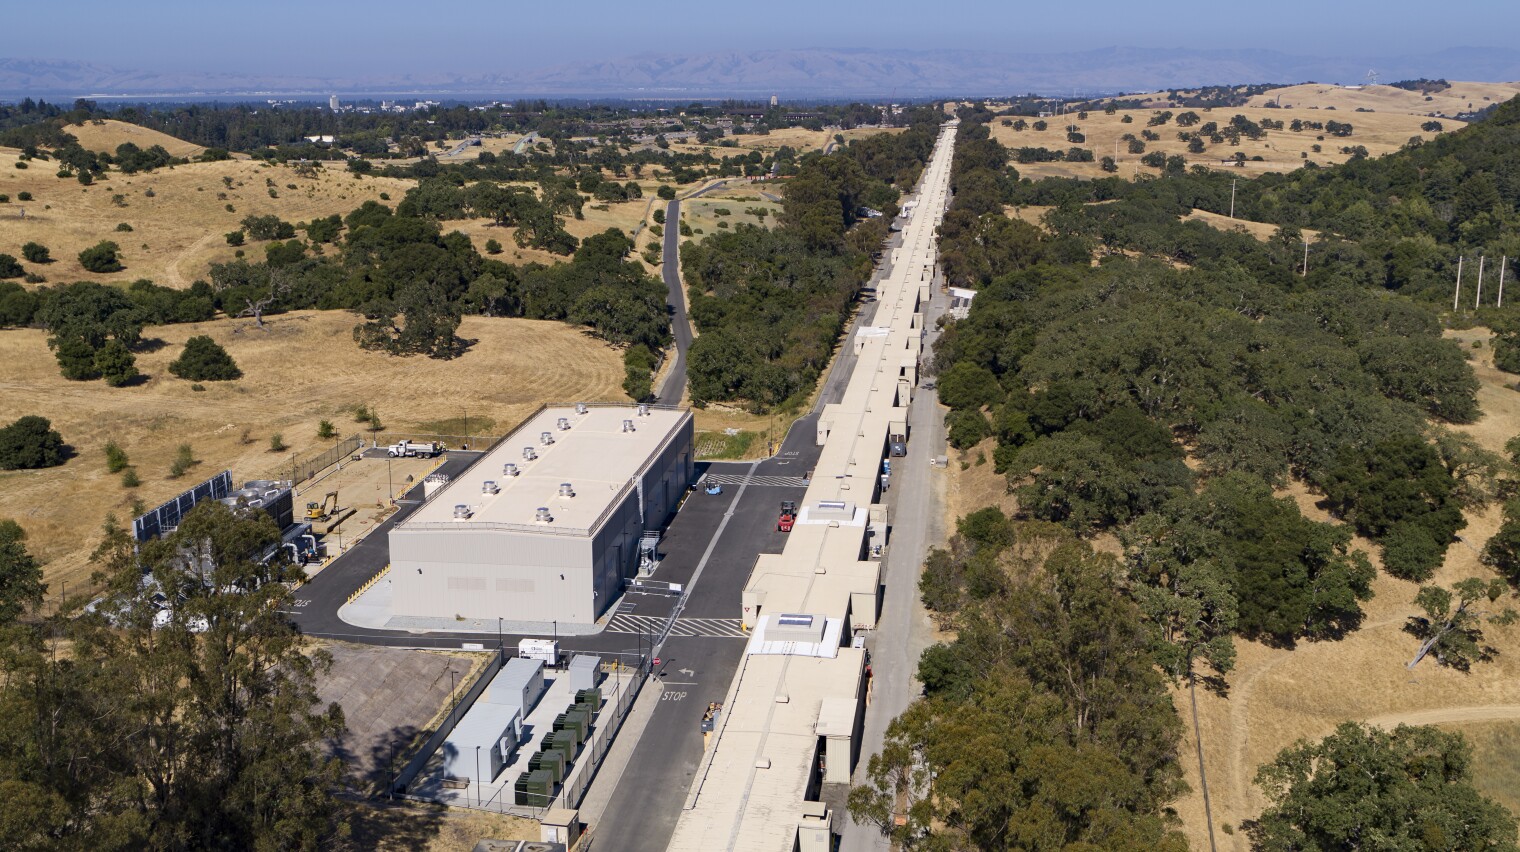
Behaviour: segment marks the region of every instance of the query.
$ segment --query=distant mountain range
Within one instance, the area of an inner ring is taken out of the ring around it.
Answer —
[[[1492,81],[1520,80],[1520,51],[1503,48],[1453,48],[1422,55],[1370,57],[1311,57],[1266,50],[1145,49],[1114,47],[1075,52],[1049,53],[930,50],[822,49],[727,51],[688,55],[648,55],[574,63],[517,73],[463,75],[442,73],[338,77],[248,74],[185,74],[122,69],[68,60],[0,59],[0,97],[42,96],[56,99],[88,96],[187,97],[322,94],[393,94],[663,98],[766,97],[772,94],[797,98],[901,98],[996,96],[1023,94],[1107,93],[1238,83],[1361,82],[1372,69],[1385,81],[1420,77]]]

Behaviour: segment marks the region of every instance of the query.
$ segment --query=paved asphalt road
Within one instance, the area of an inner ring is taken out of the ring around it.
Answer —
[[[671,312],[672,328],[675,346],[675,362],[655,396],[657,403],[680,405],[686,386],[686,356],[692,340],[691,327],[687,317],[686,296],[680,273],[680,204],[682,199],[676,198],[667,203],[664,235],[662,276],[667,288],[667,299]],[[726,185],[726,181],[721,181],[693,192],[686,198],[695,198]]]
[[[616,849],[632,852],[660,852],[670,840],[704,749],[699,723],[709,703],[723,701],[743,651],[743,639],[672,636],[661,648],[664,691],[602,816],[599,836],[617,838]],[[816,423],[823,406],[841,399],[857,358],[849,341],[874,311],[861,310],[847,331],[813,411],[794,423],[776,456],[754,464],[714,464],[707,475],[751,472],[750,483],[732,502],[734,512],[689,596],[682,618],[739,618],[740,594],[759,553],[779,553],[786,538],[773,527],[781,500],[801,501],[806,488],[757,485],[804,476],[816,463],[821,449],[816,443]],[[676,548],[673,525],[670,552],[684,551],[682,561],[691,558],[691,542]],[[699,490],[682,515],[707,497]],[[703,514],[717,510],[705,507],[695,510]],[[901,239],[895,233],[889,249]]]
[[[663,252],[663,277],[668,291],[667,298],[671,311],[671,319],[675,348],[674,363],[656,395],[656,401],[667,404],[680,404],[686,384],[686,355],[692,340],[691,328],[687,316],[685,293],[680,274],[679,245],[680,199],[673,199],[667,203]]]

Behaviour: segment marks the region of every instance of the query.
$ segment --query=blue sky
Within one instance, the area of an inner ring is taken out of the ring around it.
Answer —
[[[1275,0],[1260,4],[1126,0],[919,0],[770,0],[741,4],[726,0],[568,1],[475,0],[471,2],[371,0],[343,3],[283,0],[150,0],[124,5],[118,0],[0,1],[0,57],[59,58],[149,70],[343,75],[348,74],[511,71],[536,66],[648,53],[688,53],[792,47],[953,48],[1061,52],[1107,46],[1224,48],[1269,48],[1297,54],[1385,55],[1424,52],[1457,46],[1503,46],[1520,25],[1520,4],[1510,0],[1312,0]],[[1228,13],[1236,5],[1268,10],[1258,17]]]

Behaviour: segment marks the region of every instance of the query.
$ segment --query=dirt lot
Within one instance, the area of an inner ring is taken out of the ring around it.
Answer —
[[[8,194],[13,201],[0,207],[0,251],[20,257],[20,246],[32,240],[51,248],[52,264],[24,264],[28,270],[55,282],[82,280],[130,282],[144,277],[162,285],[181,288],[206,275],[210,263],[233,259],[237,250],[226,243],[224,235],[239,228],[245,216],[273,214],[293,223],[333,214],[345,214],[387,192],[392,206],[402,198],[413,181],[373,177],[362,178],[337,170],[319,170],[314,178],[297,177],[292,168],[238,160],[183,165],[130,176],[111,172],[86,188],[72,178],[59,179],[53,162],[33,161],[26,170],[15,169],[19,151],[0,147],[0,194]],[[88,273],[78,264],[77,253],[103,240],[115,241],[120,247],[124,271],[107,274]],[[263,244],[252,243],[242,249],[251,259],[262,259]],[[18,201],[22,191],[33,193],[33,202]],[[132,227],[130,232],[115,231],[120,222]]]
[[[368,802],[354,805],[349,815],[353,841],[356,848],[384,852],[470,852],[481,839],[509,840],[540,840],[540,823],[526,819],[487,812],[410,803]]]
[[[449,702],[450,689],[462,689],[484,655],[405,650],[334,642],[313,642],[333,656],[333,668],[318,681],[318,696],[324,704],[334,702],[343,707],[348,732],[334,748],[349,764],[350,780],[355,789],[366,790],[390,780],[387,772],[393,753],[402,753]]]
[[[144,337],[164,340],[160,349],[138,355],[138,367],[149,379],[137,387],[110,389],[100,382],[78,383],[62,380],[41,330],[0,330],[0,423],[31,413],[48,417],[78,455],[61,468],[0,473],[0,517],[16,518],[28,532],[30,549],[46,561],[47,581],[81,588],[90,571],[87,561],[107,512],[129,519],[134,499],[151,506],[228,467],[239,481],[278,472],[294,452],[303,454],[331,445],[315,437],[319,419],[329,419],[344,436],[360,429],[351,415],[358,404],[373,406],[387,429],[427,431],[442,417],[491,418],[497,431],[509,429],[544,401],[621,400],[621,353],[569,326],[556,322],[466,317],[459,334],[476,342],[466,354],[452,361],[394,357],[360,349],[350,341],[356,317],[346,312],[304,311],[273,317],[266,333],[247,328],[246,321],[225,320],[148,329]],[[246,375],[242,381],[206,384],[201,393],[166,372],[188,337],[207,333],[228,349]],[[126,450],[143,483],[128,490],[106,469],[102,447],[112,438]],[[176,445],[190,443],[201,463],[178,481],[167,476]],[[280,432],[288,450],[269,452],[270,435]]]
[[[1225,168],[1244,177],[1299,168],[1305,161],[1300,154],[1321,165],[1344,162],[1350,156],[1339,152],[1342,147],[1364,146],[1373,157],[1389,153],[1406,144],[1411,137],[1432,138],[1438,134],[1423,132],[1419,126],[1430,119],[1420,114],[1392,112],[1358,113],[1348,110],[1245,108],[1196,109],[1204,124],[1211,121],[1224,127],[1236,113],[1258,122],[1265,117],[1289,124],[1295,119],[1325,123],[1332,120],[1353,124],[1354,132],[1350,137],[1338,138],[1307,130],[1297,133],[1286,129],[1269,131],[1257,142],[1243,138],[1238,148],[1227,143],[1208,144],[1203,154],[1187,154],[1187,144],[1176,137],[1180,129],[1174,122],[1149,129],[1146,125],[1154,110],[1121,110],[1110,116],[1100,111],[1089,112],[1087,120],[1055,116],[1044,119],[1048,127],[1043,131],[1033,130],[1034,119],[1024,119],[1031,126],[1018,132],[996,120],[991,125],[992,136],[1009,148],[1040,147],[1062,151],[1074,146],[1066,138],[1067,125],[1075,122],[1086,141],[1076,146],[1093,151],[1096,161],[1106,156],[1116,157],[1120,176],[1159,171],[1140,164],[1141,154],[1130,154],[1120,138],[1127,133],[1140,137],[1146,128],[1158,134],[1159,140],[1146,143],[1146,152],[1156,151],[1187,157],[1188,163]],[[1037,179],[1044,177],[1103,177],[1100,163],[1055,163],[1014,164],[1021,176]],[[1264,162],[1248,162],[1241,168],[1223,166],[1219,161],[1233,157],[1236,152],[1263,157]],[[1461,122],[1442,118],[1443,129],[1448,132],[1466,126]],[[1315,143],[1321,146],[1321,153],[1310,150]],[[1187,110],[1173,107],[1174,115]],[[1133,121],[1122,123],[1126,115]]]
[[[335,557],[380,525],[393,511],[390,500],[435,469],[443,459],[401,458],[372,458],[345,460],[341,468],[329,468],[327,472],[299,487],[295,496],[295,507],[298,518],[302,517],[307,502],[323,503],[329,493],[336,492],[339,511],[332,517],[341,521],[336,524],[318,521],[313,523],[314,533],[326,535],[327,555]],[[390,438],[381,436],[382,447]]]

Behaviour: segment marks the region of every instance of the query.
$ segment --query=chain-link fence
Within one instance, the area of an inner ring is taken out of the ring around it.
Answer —
[[[336,442],[332,447],[311,453],[304,457],[292,456],[289,461],[271,471],[266,478],[279,480],[288,479],[297,485],[314,476],[321,471],[365,447],[365,440],[358,433]]]

